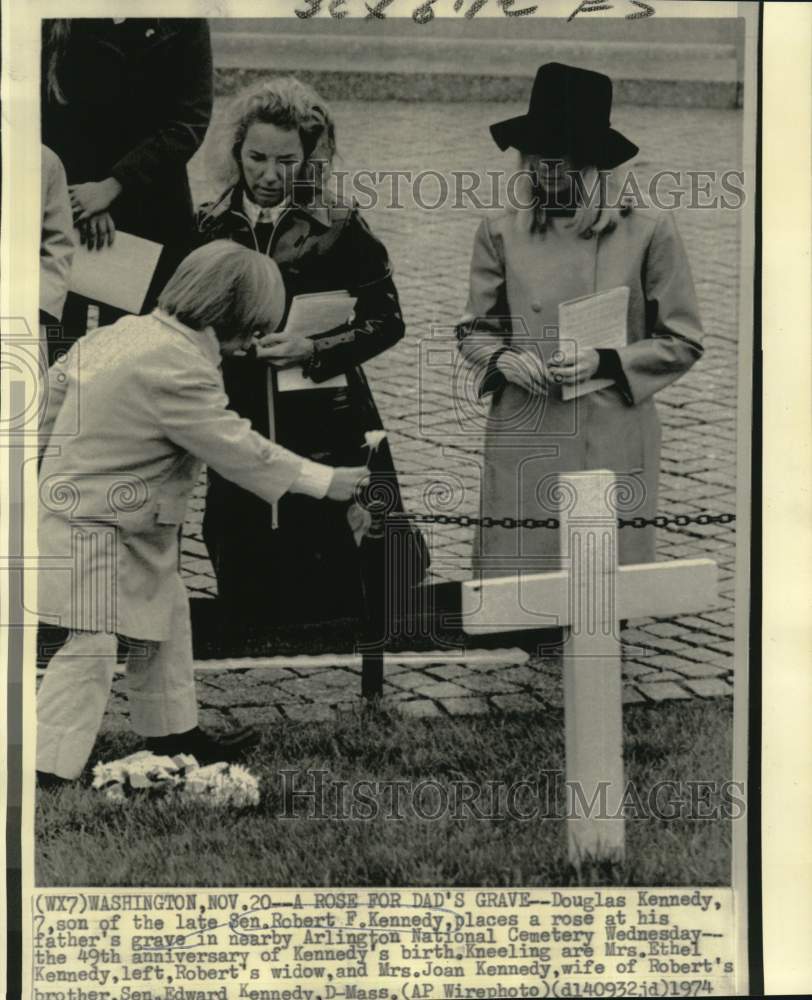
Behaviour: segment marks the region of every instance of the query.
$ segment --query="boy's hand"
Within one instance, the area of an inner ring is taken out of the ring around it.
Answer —
[[[312,356],[315,348],[312,339],[299,334],[271,333],[257,339],[257,357],[266,359],[269,363],[279,368],[285,368],[301,364]]]
[[[327,498],[337,501],[346,501],[352,499],[356,491],[367,485],[370,479],[369,470],[364,466],[356,467],[338,467],[334,469],[331,482],[327,492]]]

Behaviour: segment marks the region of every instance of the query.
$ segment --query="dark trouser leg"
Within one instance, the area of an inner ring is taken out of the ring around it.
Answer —
[[[65,303],[61,323],[46,324],[48,363],[49,367],[74,344],[87,330],[89,301],[81,296],[69,293]]]
[[[359,554],[346,521],[346,505],[295,496],[283,498],[279,511],[280,528],[272,532],[269,506],[261,503],[258,518],[251,498],[240,492],[226,503],[213,502],[210,494],[202,531],[217,576],[219,597],[229,618],[257,625],[317,622],[357,616],[361,610]]]

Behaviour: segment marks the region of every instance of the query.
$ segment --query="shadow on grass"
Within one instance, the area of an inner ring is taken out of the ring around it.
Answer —
[[[636,791],[627,814],[627,859],[625,865],[587,865],[577,874],[567,861],[564,788],[553,772],[564,773],[563,720],[560,712],[414,721],[382,709],[358,710],[330,722],[283,722],[268,728],[263,742],[244,763],[260,778],[263,799],[255,810],[215,810],[198,803],[139,797],[122,806],[110,803],[89,787],[90,774],[74,785],[37,795],[37,884],[104,886],[419,886],[718,885],[730,882],[731,820],[676,818],[637,817],[637,801],[650,802],[659,782],[682,782],[681,804],[699,796],[684,784],[730,780],[732,720],[731,704],[722,700],[627,707],[624,713],[626,778]],[[139,748],[136,737],[118,733],[100,738],[94,759],[114,759]],[[673,786],[657,802],[673,812]],[[510,807],[504,793],[509,786],[516,788]]]

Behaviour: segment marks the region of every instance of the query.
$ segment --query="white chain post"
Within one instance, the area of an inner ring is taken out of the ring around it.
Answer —
[[[615,474],[605,471],[560,475],[561,491],[572,500],[561,511],[560,539],[564,563],[569,569],[569,632],[563,649],[566,767],[568,794],[568,840],[570,861],[578,867],[587,856],[622,862],[625,849],[624,823],[620,815],[623,795],[621,650],[617,621],[617,517],[613,502]]]

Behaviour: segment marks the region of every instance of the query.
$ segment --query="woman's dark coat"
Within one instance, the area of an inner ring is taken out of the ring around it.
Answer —
[[[59,65],[58,81],[67,103],[61,104],[49,93],[47,83],[47,48],[43,46],[42,141],[57,153],[65,167],[69,185],[115,177],[124,189],[110,209],[117,228],[162,243],[182,243],[193,232],[194,212],[185,165],[202,143],[212,111],[212,61],[208,22],[199,18],[128,19],[118,26],[111,19],[73,18],[66,49]]]
[[[315,338],[315,353],[303,370],[316,383],[344,373],[347,387],[275,393],[273,429],[269,421],[267,363],[253,356],[225,358],[222,372],[231,405],[263,434],[271,432],[277,441],[299,454],[333,465],[365,465],[364,433],[383,426],[360,364],[394,345],[403,336],[404,327],[387,251],[370,230],[356,208],[335,203],[324,196],[317,208],[293,205],[283,210],[275,226],[263,223],[253,227],[242,206],[242,189],[239,185],[214,205],[201,208],[198,227],[203,241],[227,238],[272,257],[281,268],[289,300],[299,294],[346,289],[357,299],[354,317],[347,325]],[[203,534],[217,573],[220,596],[237,611],[241,609],[255,615],[259,606],[265,621],[318,621],[356,615],[361,611],[358,549],[346,522],[346,505],[325,503],[300,496],[285,496],[278,506],[279,529],[272,530],[272,508],[217,476],[211,474]],[[375,471],[390,484],[396,506],[400,498],[389,448],[384,443],[375,463]]]

